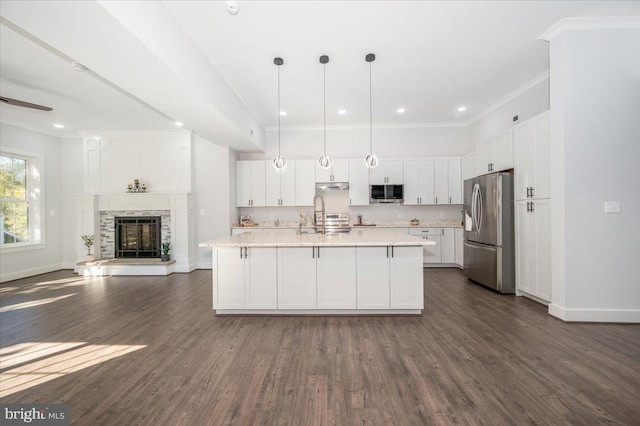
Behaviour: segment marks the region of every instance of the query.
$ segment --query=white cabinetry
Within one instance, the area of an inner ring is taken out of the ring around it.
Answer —
[[[388,309],[390,306],[390,276],[389,247],[357,247],[357,309]]]
[[[403,159],[380,159],[378,166],[370,170],[370,181],[372,185],[393,184],[403,184]]]
[[[462,181],[472,178],[477,176],[477,171],[476,150],[462,157]]]
[[[462,204],[461,173],[461,159],[458,157],[437,157],[434,164],[435,176],[434,180],[435,184],[434,204]]]
[[[531,198],[550,198],[550,143],[549,114],[546,112],[517,125],[514,130],[514,145],[515,199],[520,200]]]
[[[290,160],[284,170],[278,171],[267,162],[265,165],[265,188],[265,206],[296,206],[296,173],[295,160]]]
[[[426,245],[422,247],[423,259],[423,264],[438,264],[442,263],[442,228],[409,228],[408,233],[411,235],[417,236],[426,240],[433,241],[437,244],[433,245]]]
[[[481,175],[505,170],[513,168],[513,132],[511,127],[494,138],[489,140],[478,145],[476,150],[477,156],[477,175]]]
[[[276,270],[276,248],[249,248],[243,247],[240,248],[217,249],[215,255],[214,298],[213,303],[214,309],[277,309]]]
[[[369,169],[364,161],[360,159],[358,160],[349,160],[349,178],[350,204],[355,206],[362,205],[369,205]]]
[[[326,169],[321,168],[316,161],[316,182],[349,182],[349,160],[332,160],[332,166]]]
[[[454,228],[441,228],[441,262],[444,264],[455,264],[455,241]]]
[[[295,160],[295,174],[296,178],[295,193],[295,206],[313,206],[313,200],[315,192],[315,160]]]
[[[455,246],[455,264],[461,267],[463,266],[464,258],[464,248],[463,250],[464,244],[463,235],[464,233],[462,228],[455,228],[454,234]]]
[[[242,207],[265,206],[265,161],[259,160],[254,161],[236,161],[236,203],[237,207]]]
[[[317,247],[316,251],[317,291],[317,309],[356,309],[356,247]]]
[[[540,200],[523,200],[515,202],[516,236],[516,280],[517,290],[547,302],[551,302],[551,251],[550,200],[545,198]]]
[[[434,201],[434,158],[420,158],[418,159],[405,159],[403,164],[404,182],[404,204],[409,205],[432,204]]]
[[[304,248],[278,248],[278,266],[277,270],[278,274],[277,284],[278,292],[278,309],[316,309],[317,305],[316,284],[316,247]]]
[[[423,309],[424,301],[423,274],[423,269],[419,262],[422,255],[422,251],[420,247],[390,247],[391,252],[390,265],[390,309]]]

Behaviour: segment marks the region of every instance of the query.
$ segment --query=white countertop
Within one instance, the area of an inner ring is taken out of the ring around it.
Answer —
[[[211,241],[200,243],[199,247],[215,247],[219,248],[232,247],[300,247],[329,246],[342,247],[367,246],[412,246],[435,245],[435,241],[428,240],[398,232],[390,231],[384,231],[370,232],[366,230],[353,230],[349,233],[323,235],[319,233],[304,234],[298,235],[294,234],[270,232],[248,233],[232,236],[224,237]]]
[[[362,228],[423,228],[427,227],[446,228],[462,228],[461,221],[456,219],[442,219],[440,220],[420,220],[420,225],[411,225],[409,221],[393,221],[373,222],[363,221],[367,225],[376,225],[374,226],[362,226]],[[237,224],[233,224],[232,228],[245,229],[245,228],[254,229],[298,229],[298,222],[282,222],[277,226],[272,222],[263,222],[261,223],[257,223],[257,226],[247,227],[241,227]],[[302,229],[310,229],[314,227],[311,225],[303,225]],[[360,226],[352,224],[353,229],[360,228]]]

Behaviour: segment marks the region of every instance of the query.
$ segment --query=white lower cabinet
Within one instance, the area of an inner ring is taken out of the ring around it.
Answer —
[[[424,303],[423,270],[420,260],[422,256],[422,249],[419,247],[390,247],[391,252],[390,265],[390,309],[423,309]]]
[[[464,241],[463,236],[464,232],[462,228],[455,228],[454,234],[455,246],[455,264],[462,267],[464,262]]]
[[[357,309],[388,309],[390,306],[390,276],[389,247],[357,247]]]
[[[317,304],[317,309],[356,309],[356,247],[318,247],[316,252]]]
[[[454,264],[456,259],[455,258],[455,241],[454,228],[442,228],[441,233],[441,262],[444,264]]]
[[[317,309],[316,278],[316,247],[305,247],[303,248],[278,248],[278,277],[277,281],[278,295],[278,309]]]
[[[550,199],[528,201],[516,201],[515,205],[516,227],[516,286],[519,291],[536,297],[547,302],[551,302],[551,252]]]
[[[434,245],[426,245],[422,247],[423,259],[423,264],[437,264],[442,263],[442,232],[441,228],[409,228],[408,232],[411,235],[419,237],[437,243]]]
[[[214,268],[216,276],[214,298],[214,309],[277,309],[277,295],[275,283],[277,279],[276,270],[276,248],[229,248],[216,250],[216,264]]]

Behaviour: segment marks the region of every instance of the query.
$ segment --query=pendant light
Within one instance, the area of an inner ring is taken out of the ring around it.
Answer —
[[[375,54],[370,53],[365,56],[365,60],[369,63],[370,73],[369,73],[370,111],[370,153],[366,156],[365,160],[367,167],[371,168],[375,168],[378,164],[378,159],[373,152],[372,145],[372,63],[375,59]]]
[[[278,154],[276,158],[275,157],[272,163],[277,172],[283,172],[286,166],[287,161],[281,154],[281,121],[280,98],[280,66],[282,66],[284,62],[282,58],[276,57],[274,59],[274,63],[277,67],[277,86],[278,90],[277,94],[278,120]]]
[[[318,59],[323,66],[323,108],[324,130],[324,155],[318,159],[318,165],[324,169],[328,169],[332,164],[331,158],[327,156],[326,145],[326,65],[329,61],[329,57],[327,55],[323,55]]]

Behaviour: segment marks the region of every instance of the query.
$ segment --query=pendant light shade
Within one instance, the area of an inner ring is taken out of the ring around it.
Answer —
[[[278,110],[277,114],[278,118],[278,155],[274,159],[272,163],[277,172],[283,172],[286,166],[287,161],[281,154],[281,134],[280,93],[280,66],[282,66],[284,62],[282,58],[276,57],[274,59],[274,63],[277,67],[277,106]]]
[[[365,60],[369,63],[370,72],[369,75],[369,79],[370,109],[370,153],[366,156],[365,160],[367,167],[371,168],[375,168],[378,164],[378,160],[377,156],[373,153],[372,144],[372,63],[375,59],[375,54],[370,53],[365,56]]]
[[[323,55],[318,59],[323,66],[323,108],[324,148],[324,154],[319,158],[318,163],[319,167],[326,169],[331,167],[332,162],[331,158],[327,156],[326,143],[326,65],[329,61],[329,57],[327,55]]]

